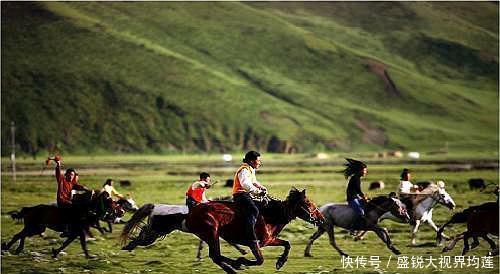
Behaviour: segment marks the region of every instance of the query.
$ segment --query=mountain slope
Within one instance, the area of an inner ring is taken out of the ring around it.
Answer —
[[[317,3],[277,2],[236,3],[166,2],[2,2],[2,155],[8,153],[10,120],[17,124],[17,139],[23,151],[34,153],[47,148],[78,152],[102,150],[110,152],[179,151],[209,151],[250,149],[287,152],[323,149],[357,150],[375,148],[436,149],[446,142],[457,148],[476,147],[480,149],[498,147],[498,6],[485,2],[464,4],[409,2],[396,3],[368,2],[321,2]]]

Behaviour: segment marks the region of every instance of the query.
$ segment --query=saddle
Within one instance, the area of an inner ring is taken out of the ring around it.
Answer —
[[[153,211],[151,212],[151,216],[156,215],[154,216],[161,215],[159,216],[178,214],[188,214],[189,210],[187,206],[185,205],[177,205],[157,204],[159,205],[155,205]]]

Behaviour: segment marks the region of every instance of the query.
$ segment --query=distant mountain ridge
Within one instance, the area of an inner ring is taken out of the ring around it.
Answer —
[[[16,140],[20,150],[30,154],[46,150],[59,150],[77,153],[98,152],[150,152],[227,151],[253,149],[275,152],[305,152],[323,150],[405,149],[438,149],[446,143],[452,148],[498,149],[498,3],[486,2],[140,2],[2,2],[2,156],[10,152],[10,122],[16,122]]]

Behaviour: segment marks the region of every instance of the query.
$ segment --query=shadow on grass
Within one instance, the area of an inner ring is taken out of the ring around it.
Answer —
[[[436,247],[436,243],[434,242],[424,242],[426,243],[422,243],[417,245],[407,245],[407,247],[420,248],[432,247]]]

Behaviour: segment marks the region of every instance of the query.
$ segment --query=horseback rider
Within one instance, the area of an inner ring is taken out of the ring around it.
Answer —
[[[206,172],[202,172],[199,176],[199,180],[191,184],[186,193],[186,204],[188,207],[190,209],[199,204],[208,202],[208,201],[205,194],[205,190],[211,187],[211,183],[210,185],[211,179],[210,174]]]
[[[124,199],[124,195],[123,195],[117,191],[116,190],[113,185],[114,185],[114,181],[110,178],[106,180],[101,191],[104,191],[108,193],[109,195],[109,197],[116,197],[120,199]]]
[[[55,171],[55,175],[58,186],[57,193],[57,204],[58,208],[62,209],[63,214],[72,222],[77,222],[79,218],[83,217],[85,208],[82,208],[82,205],[73,203],[72,196],[72,190],[81,191],[92,191],[78,183],[78,174],[74,168],[68,168],[63,175],[61,171],[61,156],[57,156],[53,159],[56,164]],[[68,235],[70,227],[70,224],[66,224],[65,231],[60,235],[64,237]]]
[[[415,217],[413,211],[414,206],[413,203],[413,198],[415,198],[415,194],[418,194],[420,191],[419,186],[411,183],[411,174],[409,169],[404,168],[400,176],[400,182],[397,193],[399,198],[406,206],[410,216],[411,217],[410,224],[413,224],[415,221]]]
[[[348,184],[346,192],[347,200],[348,204],[354,209],[363,220],[365,220],[365,215],[364,206],[367,196],[362,192],[361,187],[361,178],[367,174],[367,166],[363,162],[356,160],[347,158],[345,159],[349,162],[345,164],[346,168],[343,172],[346,179],[349,178]]]
[[[255,225],[260,211],[253,200],[251,195],[258,196],[265,196],[267,189],[258,182],[256,178],[255,171],[262,165],[261,154],[255,151],[250,151],[245,154],[243,161],[243,164],[239,167],[234,176],[233,193],[233,199],[238,208],[240,209],[246,222],[245,228],[246,238],[249,242],[249,244],[255,244],[258,249],[259,243],[255,231]]]
[[[415,185],[411,183],[411,174],[409,170],[410,169],[404,168],[400,176],[400,182],[398,190],[398,195],[403,194],[407,194],[418,193],[419,189],[418,185]]]

